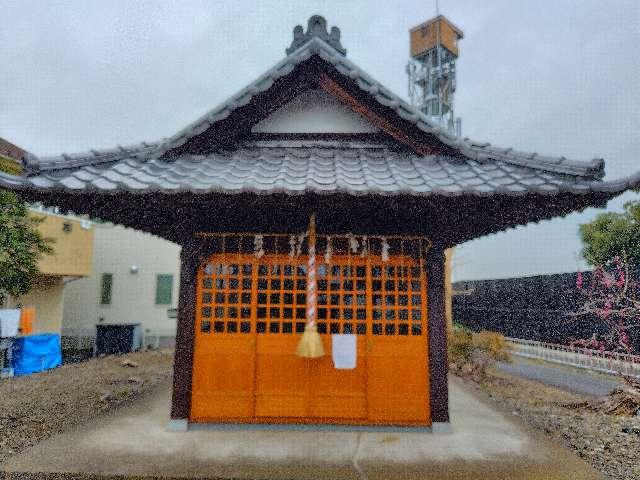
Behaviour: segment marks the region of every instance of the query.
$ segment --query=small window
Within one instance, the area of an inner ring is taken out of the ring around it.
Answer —
[[[432,116],[436,116],[440,114],[440,106],[439,101],[437,98],[430,100],[430,113]]]
[[[112,303],[112,298],[113,274],[109,273],[103,273],[101,283],[101,292],[100,305],[108,305]]]
[[[169,274],[160,274],[156,276],[156,292],[155,305],[170,305],[172,302],[173,275]]]

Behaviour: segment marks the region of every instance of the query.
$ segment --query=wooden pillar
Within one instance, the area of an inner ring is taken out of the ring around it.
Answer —
[[[442,247],[434,245],[427,255],[427,278],[429,353],[430,394],[432,423],[449,423],[448,398],[448,389],[447,326],[445,311],[445,253]]]
[[[445,315],[448,333],[452,333],[453,329],[452,302],[452,261],[454,253],[454,248],[452,247],[444,251],[445,252]]]
[[[171,420],[185,420],[189,418],[191,403],[192,369],[194,343],[196,276],[199,260],[198,250],[194,241],[189,241],[182,245],[180,256],[181,263],[175,350],[171,415]]]

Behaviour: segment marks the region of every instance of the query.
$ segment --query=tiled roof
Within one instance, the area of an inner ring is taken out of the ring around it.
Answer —
[[[25,159],[24,164],[28,171],[34,174],[40,172],[63,169],[67,170],[92,165],[99,165],[116,161],[128,158],[134,159],[139,158],[146,158],[158,149],[160,142],[151,143],[143,142],[138,144],[123,146],[118,146],[112,149],[94,150],[87,152],[38,158],[34,156],[29,157]]]
[[[424,133],[432,135],[445,145],[473,159],[484,160],[499,158],[505,162],[536,168],[543,167],[554,172],[597,177],[601,178],[604,174],[604,159],[596,159],[586,162],[569,160],[564,157],[555,157],[540,155],[536,153],[519,152],[509,148],[492,147],[490,143],[474,141],[468,138],[461,139],[451,135],[443,129],[430,123],[424,114],[382,85],[318,37],[314,37],[297,50],[289,55],[254,82],[229,99],[162,143],[159,150],[163,153],[180,146],[193,137],[200,134],[228,116],[239,107],[247,104],[256,95],[267,90],[280,78],[292,72],[297,65],[308,60],[315,55],[334,66],[340,73],[355,81],[362,90],[371,95],[382,105],[393,109],[402,119],[412,122]]]
[[[306,192],[331,192],[427,195],[474,195],[542,193],[558,193],[619,192],[638,184],[638,179],[633,177],[614,182],[604,182],[604,161],[600,159],[582,162],[494,147],[486,143],[457,138],[429,122],[423,114],[387,89],[344,57],[343,53],[326,42],[321,35],[310,35],[306,32],[297,49],[250,85],[175,135],[162,141],[87,153],[37,159],[31,155],[23,159],[28,177],[16,177],[0,173],[0,187],[40,190],[166,192],[186,191],[201,192],[284,192],[292,194]],[[166,154],[208,130],[240,108],[312,57],[320,59],[351,80],[366,94],[401,118],[416,126],[424,137],[446,146],[454,154],[419,156],[389,143],[363,142],[300,141],[275,142],[245,141],[233,148],[202,155],[188,153]],[[328,36],[339,43],[339,33]]]
[[[21,148],[6,140],[0,137],[0,155],[13,159],[17,161],[21,161],[23,157],[27,152]]]
[[[262,141],[244,141],[236,149],[207,155],[184,155],[170,161],[154,158],[152,146],[141,149],[128,148],[108,154],[94,153],[90,157],[74,156],[72,164],[51,160],[41,165],[41,173],[24,178],[0,175],[0,186],[53,190],[84,191],[179,192],[190,191],[198,193],[276,193],[297,194],[311,192],[320,193],[438,195],[456,196],[465,194],[480,195],[502,194],[521,195],[528,192],[547,194],[560,193],[616,192],[628,188],[632,179],[614,183],[595,180],[572,174],[562,174],[494,158],[464,159],[433,155],[421,157],[387,143],[322,141],[318,140]]]

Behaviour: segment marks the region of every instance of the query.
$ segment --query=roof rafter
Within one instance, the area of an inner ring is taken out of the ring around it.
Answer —
[[[399,142],[407,146],[412,150],[419,155],[428,155],[437,153],[437,149],[422,142],[416,141],[399,128],[394,125],[388,120],[374,112],[359,101],[326,74],[321,73],[318,79],[318,83],[321,88],[328,93],[334,96],[347,105],[375,126]]]

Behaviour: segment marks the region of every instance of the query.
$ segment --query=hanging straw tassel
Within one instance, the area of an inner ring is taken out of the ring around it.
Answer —
[[[315,246],[316,241],[315,228],[315,214],[310,217],[309,234],[309,255],[307,277],[307,305],[306,314],[307,320],[304,331],[298,344],[296,352],[298,356],[305,358],[318,358],[324,356],[324,349],[321,337],[317,331],[316,322],[317,311],[316,310],[316,269]]]
[[[319,358],[325,355],[322,340],[318,332],[315,324],[311,325],[308,322],[297,346],[296,354],[300,357],[307,358]]]

